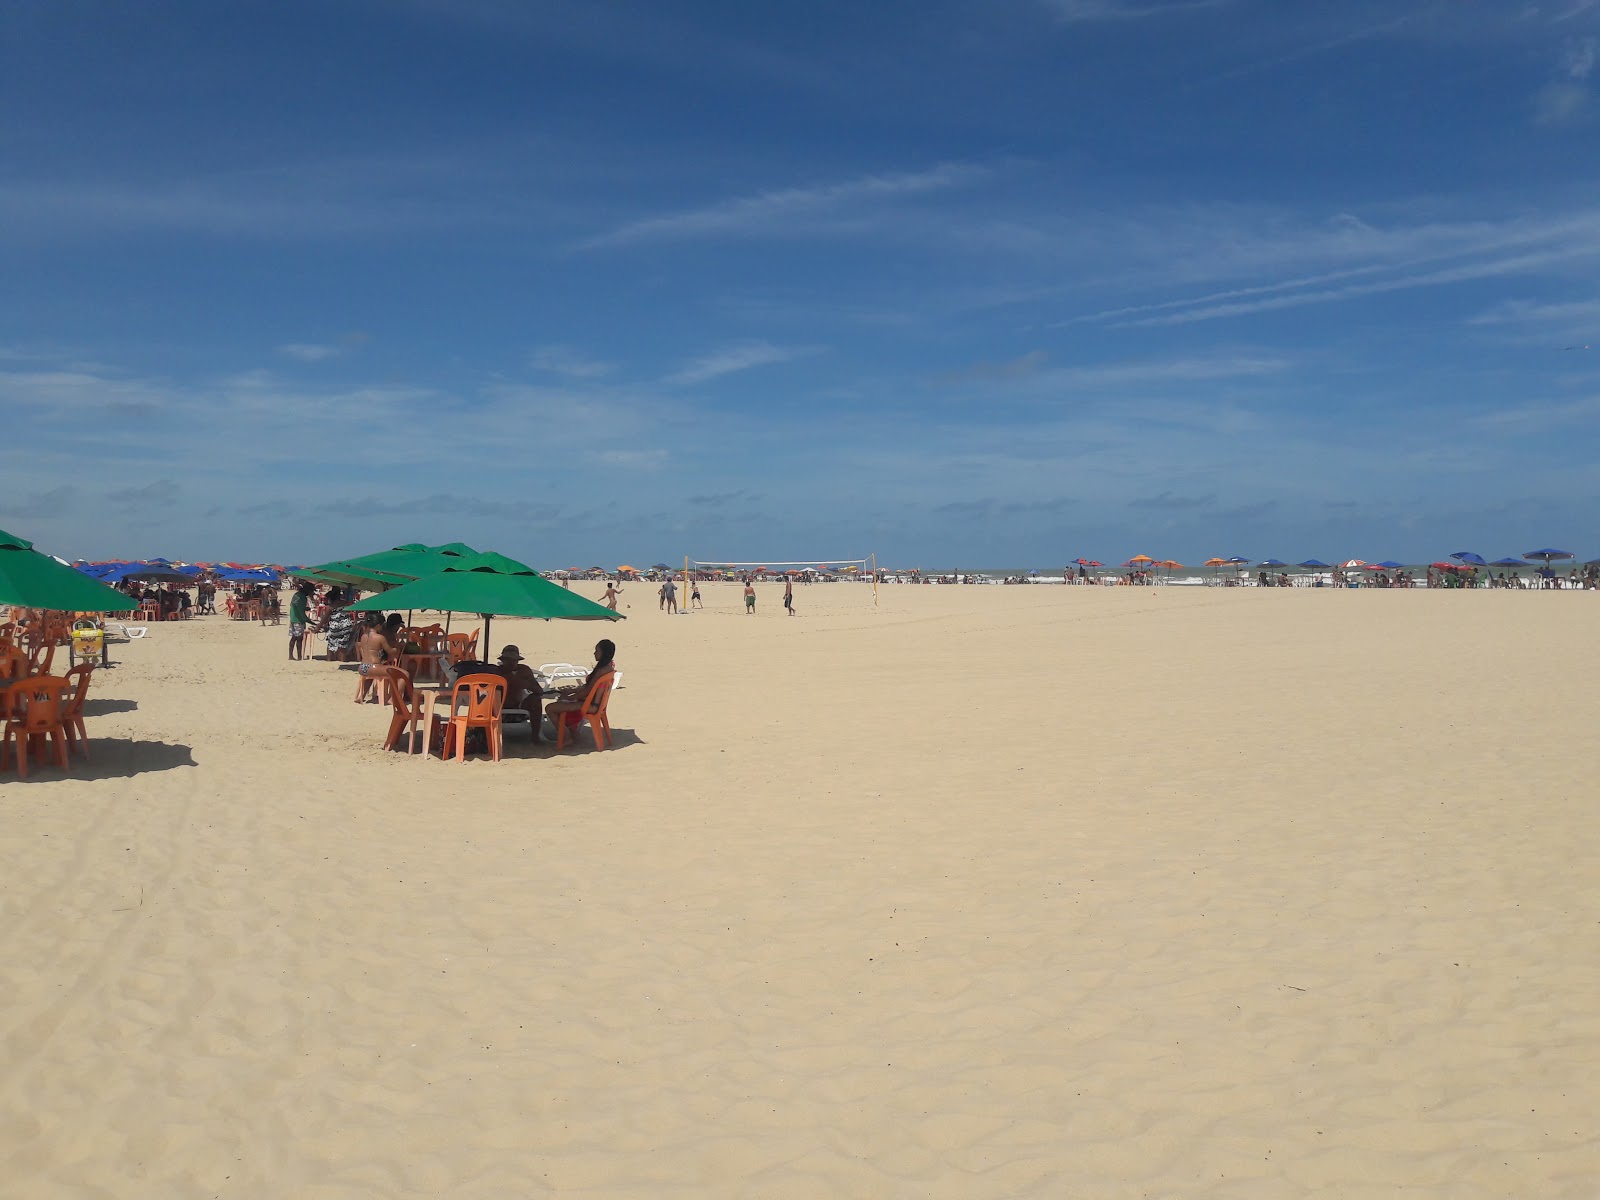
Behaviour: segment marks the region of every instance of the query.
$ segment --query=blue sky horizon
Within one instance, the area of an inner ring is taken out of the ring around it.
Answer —
[[[1253,0],[822,0],[807,6],[431,0],[60,5],[22,0],[0,13],[0,313],[0,525],[60,555],[314,562],[405,542],[462,540],[549,568],[588,562],[877,556],[889,566],[1046,566],[1083,556],[1429,559],[1467,548],[1493,559],[1549,545],[1596,557],[1600,201],[1595,187],[1600,1],[1357,0],[1326,7]]]

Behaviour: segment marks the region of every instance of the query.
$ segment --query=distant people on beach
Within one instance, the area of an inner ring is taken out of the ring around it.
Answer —
[[[747,615],[754,614],[756,605],[756,594],[753,585],[747,577],[744,585],[743,596]]]
[[[792,579],[786,579],[784,592],[783,603],[788,615],[792,617],[795,613],[793,605],[793,583]]]

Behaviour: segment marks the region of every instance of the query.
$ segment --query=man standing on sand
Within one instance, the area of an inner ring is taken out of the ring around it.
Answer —
[[[676,614],[678,611],[676,599],[676,584],[669,576],[661,587],[662,607],[670,614]]]
[[[289,659],[301,661],[304,657],[304,647],[308,626],[308,607],[313,585],[303,581],[294,591],[289,606]]]
[[[792,579],[786,579],[783,602],[789,616],[794,616],[795,612],[793,606],[793,583]]]
[[[743,592],[746,611],[747,615],[755,613],[756,594],[752,584],[747,577]]]

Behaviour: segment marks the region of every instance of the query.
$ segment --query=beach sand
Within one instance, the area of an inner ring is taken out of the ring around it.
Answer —
[[[764,1197],[1593,1197],[1600,1186],[1600,828],[1591,760],[1598,596],[1579,593],[886,586],[797,587],[794,619],[765,585],[755,618],[739,613],[736,587],[706,586],[706,612],[662,616],[648,584],[625,588],[626,624],[495,621],[494,648],[513,640],[531,661],[586,660],[596,637],[615,636],[625,680],[611,702],[617,749],[555,753],[509,737],[510,762],[449,764],[380,751],[389,710],[352,705],[355,676],[334,663],[285,661],[287,631],[211,618],[155,628],[96,677],[89,710],[94,763],[0,782],[0,1194],[9,1197]]]

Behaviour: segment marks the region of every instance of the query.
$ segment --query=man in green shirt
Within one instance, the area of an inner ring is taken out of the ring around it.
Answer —
[[[308,625],[308,608],[312,587],[311,583],[303,582],[295,590],[289,605],[289,659],[294,660],[303,659]]]

